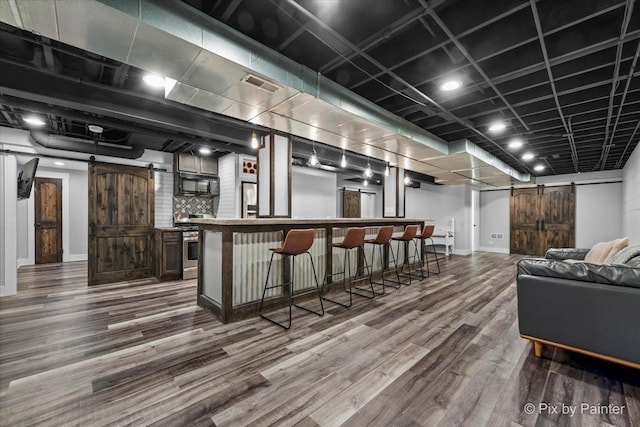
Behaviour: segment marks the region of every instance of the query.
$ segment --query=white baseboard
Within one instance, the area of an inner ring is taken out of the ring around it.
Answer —
[[[78,261],[84,261],[88,260],[88,254],[74,254],[72,255],[68,255],[67,260],[66,258],[65,262]]]
[[[480,246],[479,251],[485,252],[500,253],[505,254],[509,254],[510,252],[510,250],[506,248],[486,247],[481,247]]]
[[[22,259],[17,259],[17,263],[16,264],[17,268],[20,268],[21,266],[28,265],[32,265],[32,262],[27,258],[20,258]]]
[[[470,255],[472,251],[469,249],[454,249],[454,254],[457,255],[464,255],[462,256]]]

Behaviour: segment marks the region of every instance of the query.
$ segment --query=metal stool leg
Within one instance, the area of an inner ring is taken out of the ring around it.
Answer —
[[[350,308],[353,302],[352,297],[352,293],[347,291],[346,290],[345,286],[347,278],[346,276],[347,266],[347,262],[349,251],[345,249],[344,260],[343,265],[343,269],[342,273],[328,274],[325,275],[325,279],[323,281],[322,289],[324,292],[325,285],[327,282],[327,278],[342,274],[343,278],[343,291],[349,293],[349,303],[345,304],[335,300],[326,297],[321,295],[321,299],[328,301],[346,308]],[[349,275],[350,273],[350,262],[349,264]],[[348,284],[351,286],[351,283]]]
[[[284,287],[286,284],[277,285],[273,286],[268,286],[268,281],[273,260],[275,253],[272,253],[268,269],[268,273],[266,278],[261,301],[259,308],[259,313],[260,317],[271,322],[272,323],[281,327],[286,330],[290,329],[291,325],[292,313],[291,304],[292,306],[292,294],[293,282],[289,283],[289,308],[288,327],[280,323],[263,314],[262,313],[263,304],[267,289],[271,289],[280,287]],[[295,258],[294,256],[293,264],[295,270]]]
[[[358,292],[353,291],[352,289],[361,290],[359,291],[370,292],[368,290],[354,286],[352,288],[353,276],[351,276],[350,260],[349,262],[349,276],[350,274],[349,283],[349,293],[360,296],[365,298],[372,299],[374,298],[376,294],[371,283],[371,280],[369,280],[371,289],[371,296],[362,294]],[[364,253],[364,247],[357,247],[363,249],[364,262],[366,266],[366,257]],[[359,267],[356,272],[356,276],[359,271]],[[346,253],[349,254],[349,251]]]
[[[318,282],[315,266],[312,255],[308,252],[305,253],[309,255],[312,267],[313,274],[316,285],[316,287],[319,297],[321,308],[321,312],[317,312],[313,310],[303,306],[296,304],[292,304],[298,308],[319,316],[324,316],[324,309],[321,296],[319,283]],[[292,285],[291,289],[293,289],[293,278],[292,281]],[[295,271],[295,264],[294,266],[294,273]]]
[[[430,239],[432,243],[433,251],[437,266],[437,273],[434,274],[440,274],[439,259],[436,251],[435,244],[432,238],[430,238]]]

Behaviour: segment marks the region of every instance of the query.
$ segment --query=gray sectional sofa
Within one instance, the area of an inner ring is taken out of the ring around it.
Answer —
[[[518,262],[517,271],[518,318],[521,336],[534,342],[535,354],[540,357],[543,344],[548,344],[620,363],[640,369],[640,250],[637,246],[625,249],[621,256],[614,260],[619,264],[594,264],[583,262],[573,262],[568,260],[583,260],[589,249],[550,249],[544,259],[523,259]]]

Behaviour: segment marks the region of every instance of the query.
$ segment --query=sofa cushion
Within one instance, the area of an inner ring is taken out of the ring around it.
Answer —
[[[518,276],[523,275],[539,276],[557,278],[604,284],[624,286],[640,288],[640,268],[635,268],[625,265],[602,265],[585,262],[571,263],[563,261],[559,261],[543,259],[523,259],[518,262]]]
[[[640,255],[640,245],[632,245],[624,248],[612,256],[607,260],[607,263],[614,264],[625,264],[629,262],[633,258]]]
[[[608,242],[602,242],[596,243],[586,255],[584,259],[586,262],[602,264],[608,261],[608,259],[616,254],[622,249],[628,245],[628,238],[624,238],[615,240]]]

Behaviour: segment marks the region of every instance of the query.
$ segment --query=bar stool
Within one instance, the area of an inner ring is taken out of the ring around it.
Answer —
[[[347,308],[351,307],[353,302],[352,295],[356,295],[371,299],[375,298],[375,292],[371,283],[371,273],[369,273],[369,280],[371,288],[371,296],[362,294],[352,290],[355,289],[368,292],[368,290],[354,286],[352,286],[354,279],[360,271],[360,266],[357,267],[355,275],[351,276],[351,270],[350,253],[352,249],[357,249],[362,251],[364,262],[364,268],[368,267],[365,253],[364,252],[364,243],[366,232],[366,228],[349,228],[346,233],[342,242],[331,244],[333,248],[345,249],[343,271],[331,274],[326,274],[321,290],[321,296],[328,282],[328,279],[338,275],[343,275],[343,291],[349,294],[349,303],[345,304],[328,298],[324,296],[321,297],[322,299]],[[345,285],[347,279],[349,282],[349,290],[346,290]],[[345,276],[348,268],[349,276]]]
[[[405,243],[405,259],[408,266],[408,273],[403,272],[404,263],[398,274],[409,278],[409,285],[411,285],[412,278],[420,278],[421,279],[425,277],[422,267],[422,263],[420,261],[419,268],[421,273],[419,277],[415,274],[411,272],[411,265],[410,258],[413,258],[414,264],[419,252],[415,239],[417,235],[418,225],[407,225],[404,230],[403,234],[398,237],[393,237],[392,240]],[[413,242],[416,250],[416,254],[412,257],[408,256],[410,242]]]
[[[375,261],[375,252],[376,246],[379,248],[380,260],[382,267],[382,281],[380,282],[370,280],[371,284],[382,285],[382,292],[374,292],[378,295],[383,295],[385,292],[385,288],[384,265],[385,267],[383,250],[388,248],[393,259],[397,280],[386,279],[386,282],[394,283],[398,286],[388,285],[396,289],[400,288],[401,283],[397,268],[397,261],[392,247],[390,243],[393,235],[393,226],[383,226],[378,229],[378,233],[374,239],[368,239],[363,243],[374,245],[372,253],[372,258],[370,268],[370,274],[372,277],[372,272]]]
[[[415,237],[421,241],[423,258],[422,260],[423,264],[426,260],[427,270],[427,276],[428,278],[431,272],[429,267],[429,263],[426,240],[428,239],[431,240],[431,245],[433,249],[433,252],[437,266],[437,272],[432,272],[435,274],[440,274],[439,259],[436,250],[434,241],[432,237],[435,227],[433,224],[423,226],[422,230],[420,234]]]
[[[291,305],[319,316],[324,316],[324,309],[314,263],[311,255],[308,251],[313,244],[315,232],[313,229],[305,229],[301,230],[290,230],[287,234],[283,246],[278,248],[271,248],[272,253],[268,269],[268,272],[259,309],[259,316],[287,330],[291,327],[292,312]],[[302,306],[293,303],[293,293],[295,274],[295,260],[297,256],[306,253],[310,258],[314,277],[322,311],[318,312]],[[271,289],[281,287],[285,288],[288,284],[289,302],[289,318],[288,327],[262,314],[262,309],[267,289]],[[285,283],[278,285],[268,286],[268,281],[273,260],[275,254],[292,257],[292,269],[291,280],[289,283]]]

